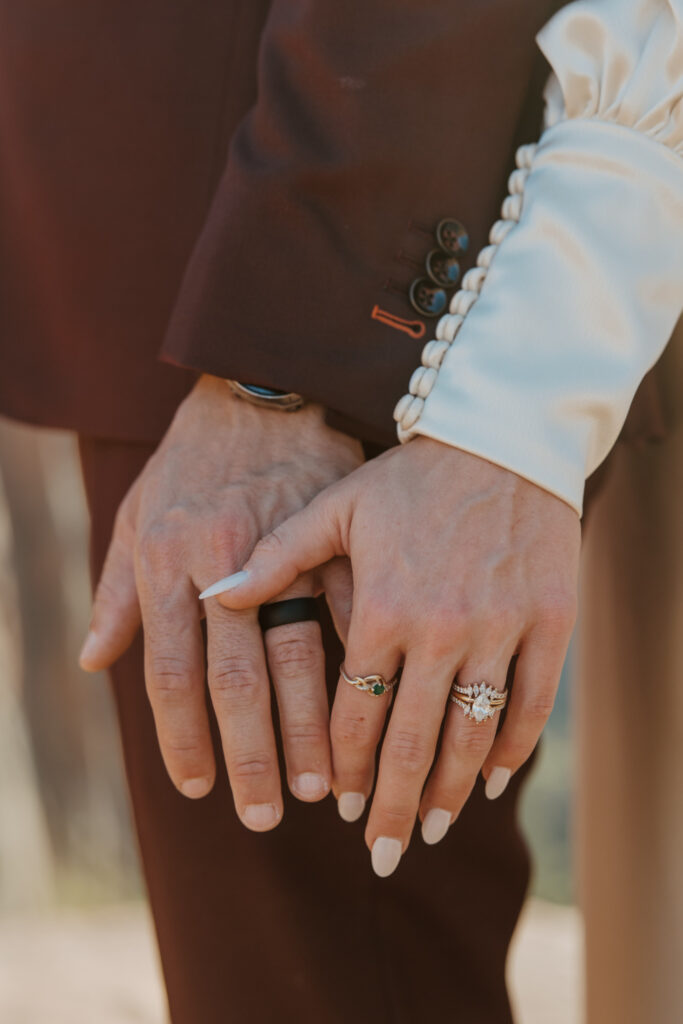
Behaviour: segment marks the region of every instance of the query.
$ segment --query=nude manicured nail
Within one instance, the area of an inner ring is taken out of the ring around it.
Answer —
[[[197,799],[206,795],[211,790],[211,780],[206,777],[196,777],[198,778],[187,779],[181,784],[180,789],[183,795],[190,799]]]
[[[359,819],[363,813],[366,801],[363,793],[353,792],[345,792],[340,794],[338,801],[338,812],[341,818],[347,822],[353,822]]]
[[[492,800],[498,797],[503,793],[507,786],[511,776],[511,770],[505,767],[497,766],[492,769],[485,786],[485,794],[488,799]]]
[[[387,837],[378,837],[372,846],[371,857],[372,866],[376,874],[381,877],[386,877],[392,874],[399,864],[402,854],[402,844],[400,840]]]
[[[268,803],[261,804],[247,805],[244,810],[242,816],[243,823],[249,828],[256,831],[268,830],[278,823],[280,815],[275,805]]]
[[[199,595],[199,599],[202,600],[234,589],[246,581],[249,576],[248,571],[242,570],[219,580],[208,587]]]
[[[291,784],[291,789],[295,796],[310,799],[324,796],[329,790],[329,784],[325,778],[317,773],[309,772],[304,772],[293,778]]]
[[[79,664],[85,669],[87,669],[87,664],[96,652],[99,642],[95,633],[92,630],[88,632],[79,656]]]
[[[433,845],[442,840],[447,833],[451,823],[451,815],[449,811],[437,808],[433,808],[427,814],[422,825],[422,837],[425,843]]]

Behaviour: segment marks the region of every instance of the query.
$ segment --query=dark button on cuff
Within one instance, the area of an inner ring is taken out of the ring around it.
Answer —
[[[421,278],[416,280],[410,285],[409,299],[412,306],[419,314],[429,317],[435,317],[441,315],[447,306],[447,294],[444,288],[438,286],[427,278]]]
[[[458,254],[466,251],[469,244],[469,237],[465,228],[461,222],[451,218],[447,218],[440,221],[436,229],[436,239],[439,246],[449,254]]]
[[[433,249],[426,257],[425,265],[428,276],[436,284],[445,288],[453,287],[457,282],[460,276],[460,266],[456,257],[442,249]]]

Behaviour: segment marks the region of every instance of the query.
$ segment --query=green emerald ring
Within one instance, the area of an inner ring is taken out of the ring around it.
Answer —
[[[340,667],[340,672],[341,676],[345,681],[359,690],[368,693],[372,696],[381,696],[386,693],[391,691],[398,681],[399,673],[397,672],[395,676],[388,680],[380,674],[376,673],[365,676],[349,676],[346,671],[343,663]]]

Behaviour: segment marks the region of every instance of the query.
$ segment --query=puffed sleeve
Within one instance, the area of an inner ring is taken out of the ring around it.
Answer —
[[[420,434],[457,446],[515,471],[565,500],[581,513],[585,479],[607,455],[617,438],[640,380],[661,354],[683,309],[683,0],[580,0],[560,10],[536,38],[553,71],[546,87],[546,127],[538,143],[520,148],[500,220],[492,228],[489,246],[482,251],[423,352],[422,362],[394,413],[402,442]]]

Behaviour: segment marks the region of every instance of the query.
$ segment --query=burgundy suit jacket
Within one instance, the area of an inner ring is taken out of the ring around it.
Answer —
[[[538,137],[544,69],[533,36],[560,3],[548,0],[162,0],[0,0],[0,413],[111,439],[156,440],[199,371],[298,391],[326,405],[331,422],[372,441],[395,443],[392,409],[419,360],[430,322],[409,303],[410,285],[422,276],[437,224],[449,216],[464,223],[471,241],[462,268],[472,262],[495,220],[517,143]]]

